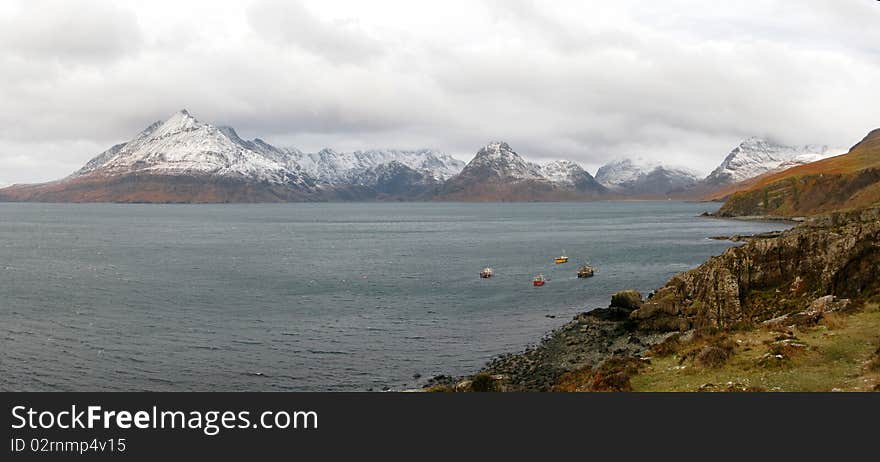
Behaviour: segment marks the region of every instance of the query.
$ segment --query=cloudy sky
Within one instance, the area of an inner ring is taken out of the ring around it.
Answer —
[[[740,2],[664,1],[334,1],[73,1],[0,1],[0,183],[45,181],[65,176],[108,146],[129,139],[150,123],[185,107],[200,120],[236,127],[241,135],[311,151],[327,146],[342,150],[385,147],[441,149],[465,160],[489,140],[506,139],[519,153],[536,160],[569,158],[593,170],[607,160],[624,157],[658,160],[708,173],[743,136],[759,135],[794,144],[818,143],[847,147],[880,123],[880,2],[869,0],[744,1]]]

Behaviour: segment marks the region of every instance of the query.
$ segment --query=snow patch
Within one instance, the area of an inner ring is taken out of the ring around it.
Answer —
[[[824,145],[813,145],[795,146],[783,145],[760,137],[751,137],[744,140],[728,154],[721,164],[705,179],[708,184],[723,184],[740,182],[773,171],[820,160],[838,154]]]

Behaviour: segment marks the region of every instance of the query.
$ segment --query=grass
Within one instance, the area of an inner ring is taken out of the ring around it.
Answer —
[[[604,391],[625,392],[632,391],[630,379],[640,371],[646,363],[636,358],[616,358],[612,357],[605,361],[595,368],[589,367],[563,374],[553,388],[553,391],[565,392],[588,391],[599,392]]]
[[[734,346],[731,355],[719,364],[701,365],[697,359],[685,357],[697,348],[703,351],[707,346],[669,345],[659,348],[665,355],[655,353],[650,363],[629,379],[632,391],[697,391],[701,389],[722,390],[727,389],[781,391],[871,391],[880,385],[880,309],[877,304],[869,304],[861,311],[848,315],[836,314],[817,326],[800,328],[789,334],[760,329],[730,333],[724,339]]]

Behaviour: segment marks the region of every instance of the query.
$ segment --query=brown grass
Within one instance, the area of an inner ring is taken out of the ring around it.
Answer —
[[[661,342],[651,346],[650,351],[654,356],[665,357],[677,353],[682,349],[683,345],[680,339],[682,334],[676,333],[665,339]]]
[[[694,335],[693,339],[684,346],[685,348],[679,359],[679,364],[683,364],[690,359],[697,365],[704,368],[716,368],[725,364],[734,354],[736,347],[736,343],[729,338],[726,334],[713,332],[707,332],[705,333],[698,333]]]
[[[633,391],[630,380],[646,364],[638,358],[630,358],[611,358],[605,361],[595,368],[588,367],[563,374],[551,390],[561,392],[624,392]]]
[[[846,328],[847,324],[847,319],[846,315],[839,313],[830,312],[828,313],[823,313],[822,317],[819,323],[820,325],[824,326],[830,330],[837,330],[841,329]]]
[[[868,364],[869,371],[874,372],[880,372],[880,347],[878,347],[874,354],[874,356]]]

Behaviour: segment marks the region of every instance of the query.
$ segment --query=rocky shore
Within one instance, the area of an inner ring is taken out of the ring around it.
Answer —
[[[626,391],[630,389],[630,378],[651,363],[651,357],[692,342],[693,352],[682,358],[711,364],[720,358],[722,363],[736,349],[727,340],[727,333],[774,328],[785,330],[790,325],[814,325],[847,307],[861,306],[867,299],[876,301],[880,290],[880,207],[857,211],[835,213],[811,218],[785,232],[738,238],[744,245],[731,248],[694,269],[677,275],[645,299],[635,291],[622,291],[614,296],[609,307],[583,313],[545,337],[539,344],[520,353],[503,355],[490,361],[485,368],[473,376],[455,379],[448,377],[430,382],[425,389],[437,391]]]

